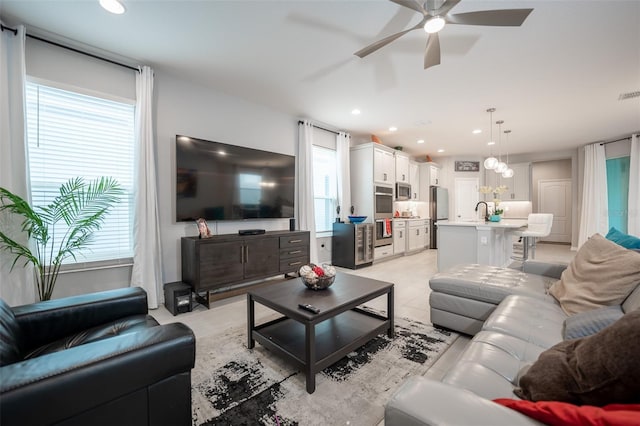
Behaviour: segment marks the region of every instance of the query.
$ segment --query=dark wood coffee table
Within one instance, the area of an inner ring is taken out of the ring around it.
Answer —
[[[332,286],[325,290],[314,291],[306,288],[300,279],[288,280],[261,288],[250,290],[247,294],[247,310],[248,348],[252,349],[256,341],[292,362],[305,373],[307,393],[315,392],[315,374],[336,362],[346,355],[381,333],[387,332],[389,337],[394,337],[394,284],[348,274],[338,273]],[[255,324],[254,302],[259,303],[281,313],[283,317],[259,325]],[[387,317],[379,315],[358,308],[359,305],[385,294],[387,295]],[[298,304],[310,304],[320,309],[318,315],[299,308]]]

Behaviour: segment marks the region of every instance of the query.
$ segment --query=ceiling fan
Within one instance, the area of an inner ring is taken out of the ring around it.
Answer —
[[[450,10],[460,2],[460,0],[428,0],[423,2],[418,0],[388,0],[394,3],[409,8],[422,14],[423,18],[419,23],[408,29],[386,37],[356,52],[356,56],[363,58],[401,37],[405,34],[416,29],[423,28],[428,34],[424,58],[424,69],[440,64],[440,45],[438,33],[446,24],[481,25],[488,26],[520,26],[534,9],[511,9],[491,10],[453,14],[449,14]]]

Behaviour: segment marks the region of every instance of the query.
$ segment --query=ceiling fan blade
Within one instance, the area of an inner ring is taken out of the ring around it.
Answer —
[[[458,4],[461,0],[446,0],[444,4],[438,9],[433,12],[437,15],[446,15],[452,8]]]
[[[440,52],[440,46],[438,33],[433,33],[428,36],[425,52],[424,61],[424,69],[440,64],[441,53]]]
[[[534,9],[505,9],[503,10],[496,10],[482,11],[454,14],[447,15],[446,18],[447,23],[454,24],[476,25],[495,26],[520,26]]]
[[[413,27],[403,31],[393,34],[375,42],[358,51],[353,54],[359,57],[363,58],[372,53],[392,42],[405,34],[418,28],[422,28],[424,24],[424,19],[420,23]]]
[[[426,14],[427,13],[421,1],[415,0],[388,0],[390,1],[397,4],[411,9],[421,13]]]

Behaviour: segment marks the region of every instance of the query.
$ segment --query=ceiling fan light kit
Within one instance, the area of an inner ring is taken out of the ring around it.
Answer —
[[[446,0],[439,5],[433,0],[422,1],[416,0],[388,0],[394,3],[413,10],[422,14],[423,18],[417,25],[379,40],[354,53],[358,57],[363,58],[387,45],[409,32],[422,27],[428,34],[427,42],[424,55],[424,69],[440,64],[441,58],[439,37],[438,32],[442,30],[446,24],[476,25],[485,26],[521,26],[533,9],[511,9],[489,10],[456,14],[449,14],[450,10],[458,4],[461,0]]]
[[[435,16],[426,21],[424,28],[425,32],[430,33],[428,34],[436,33],[443,29],[446,23],[445,19],[439,16]]]

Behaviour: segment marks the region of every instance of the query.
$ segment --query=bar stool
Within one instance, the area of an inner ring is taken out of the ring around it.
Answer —
[[[528,215],[528,227],[522,230],[513,232],[515,236],[519,236],[523,242],[523,252],[522,257],[511,256],[513,260],[525,262],[529,257],[529,249],[531,249],[532,253],[531,259],[535,259],[535,251],[537,239],[545,237],[550,234],[553,220],[553,214],[545,213],[532,213]]]

